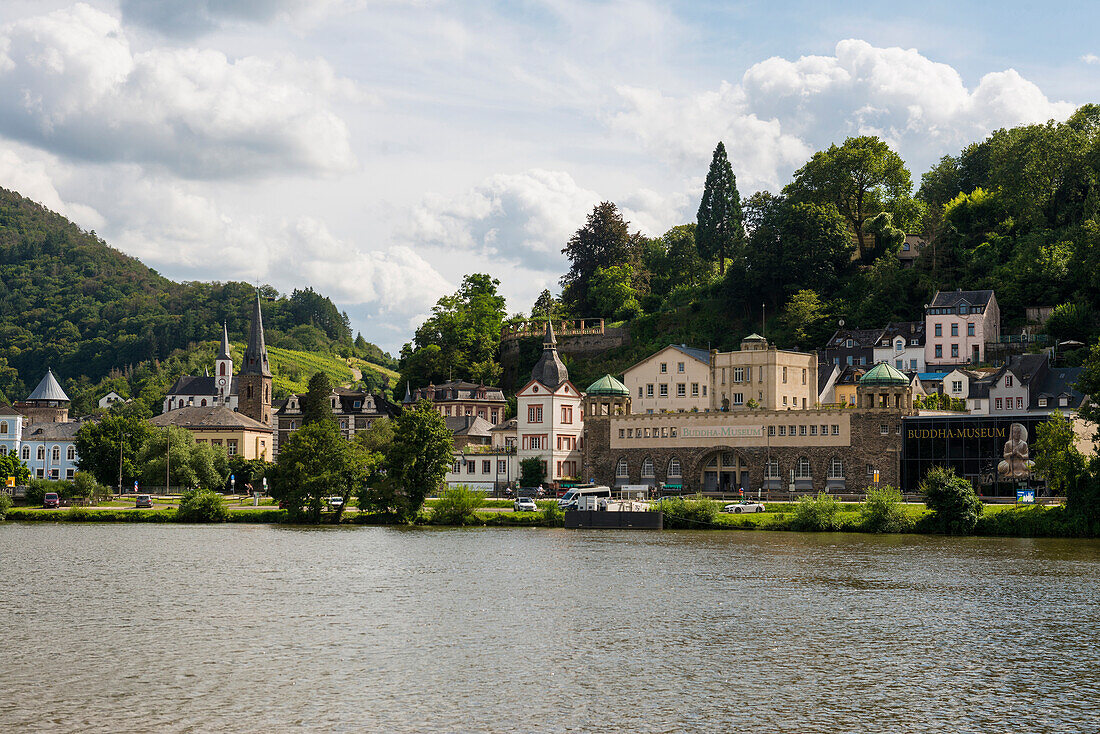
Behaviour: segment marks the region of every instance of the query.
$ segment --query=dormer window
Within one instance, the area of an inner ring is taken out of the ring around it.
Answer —
[[[845,343],[846,348],[852,348],[853,346],[853,340],[851,339],[847,339]]]
[[[358,400],[354,401],[353,406],[355,408],[360,408],[362,403]]]

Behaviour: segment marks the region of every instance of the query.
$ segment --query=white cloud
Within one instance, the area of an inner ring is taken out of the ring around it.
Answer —
[[[970,90],[953,67],[927,59],[914,49],[878,48],[858,39],[838,42],[834,56],[805,56],[793,61],[773,56],[748,68],[738,85],[722,84],[717,90],[684,97],[667,97],[652,89],[620,88],[624,108],[609,119],[612,128],[630,133],[684,170],[703,170],[717,140],[724,140],[744,194],[756,187],[777,187],[814,151],[855,134],[876,134],[888,141],[910,162],[916,176],[945,153],[953,153],[997,128],[1068,117],[1075,105],[1049,100],[1038,87],[1012,69],[987,74]]]
[[[73,201],[64,199],[55,185],[55,177],[64,179],[72,174],[72,169],[62,165],[54,156],[13,144],[0,145],[0,185],[67,217],[85,229],[101,230],[107,221],[95,208]]]
[[[1088,64],[1100,64],[1100,56],[1095,54],[1089,53],[1082,56],[1081,59],[1084,62]]]
[[[10,23],[0,28],[0,132],[71,158],[92,161],[127,161],[161,166],[187,178],[231,177],[294,171],[323,172],[347,171],[355,165],[345,122],[330,108],[335,100],[355,94],[350,82],[338,78],[327,61],[248,57],[232,60],[216,50],[157,48],[136,52],[118,18],[80,3],[72,8]]]
[[[495,175],[459,195],[449,198],[431,194],[413,209],[408,241],[422,245],[459,251],[491,261],[519,264],[538,270],[560,270],[564,261],[561,249],[575,230],[583,224],[587,214],[600,199],[596,192],[581,188],[567,172],[533,169],[522,173]]]

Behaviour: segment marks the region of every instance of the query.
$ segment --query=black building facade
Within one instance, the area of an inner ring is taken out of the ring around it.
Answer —
[[[1017,489],[1028,488],[1044,490],[1046,481],[1036,477],[1030,467],[1035,455],[1031,448],[1036,436],[1035,427],[1046,420],[1046,415],[988,416],[965,415],[961,416],[928,416],[903,418],[902,425],[901,487],[903,492],[918,492],[921,480],[934,465],[953,467],[957,474],[970,480],[978,491],[987,496],[1013,496]]]

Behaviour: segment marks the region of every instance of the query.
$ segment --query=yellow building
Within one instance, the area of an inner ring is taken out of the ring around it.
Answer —
[[[272,428],[244,415],[223,406],[205,407],[183,407],[151,418],[148,422],[155,427],[173,426],[186,429],[192,433],[197,443],[209,444],[223,447],[229,456],[240,455],[247,460],[260,459],[271,462],[273,438]]]
[[[711,395],[710,406],[712,410],[742,410],[753,407],[768,410],[812,409],[818,402],[817,358],[815,354],[780,350],[760,336],[753,334],[742,340],[740,351],[711,353]]]

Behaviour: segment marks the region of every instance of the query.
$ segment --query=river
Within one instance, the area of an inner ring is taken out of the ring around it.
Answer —
[[[387,732],[1005,732],[1095,732],[1100,726],[1100,542],[752,532],[659,532],[492,529],[293,528],[274,526],[11,524],[0,525],[0,585],[4,628],[0,657],[0,731]]]

